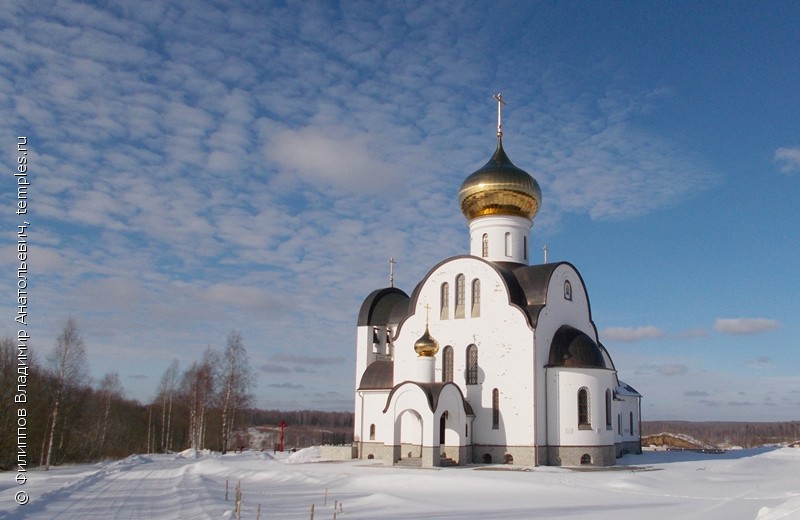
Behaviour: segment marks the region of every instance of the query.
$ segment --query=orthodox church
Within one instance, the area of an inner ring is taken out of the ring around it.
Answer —
[[[369,293],[360,309],[357,323],[354,452],[359,459],[377,459],[388,465],[405,464],[426,467],[475,463],[510,463],[522,465],[610,466],[624,453],[640,453],[640,394],[619,379],[610,354],[600,342],[592,316],[586,287],[578,270],[568,262],[529,264],[529,234],[543,198],[537,180],[511,162],[502,144],[501,99],[498,94],[497,148],[488,163],[464,179],[457,197],[470,231],[470,253],[445,259],[433,267],[410,294],[392,286]]]

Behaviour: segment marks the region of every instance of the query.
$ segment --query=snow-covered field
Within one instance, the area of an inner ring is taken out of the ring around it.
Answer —
[[[582,471],[551,467],[475,466],[434,469],[385,468],[370,461],[323,462],[316,447],[290,455],[253,452],[225,455],[189,452],[172,455],[137,455],[118,462],[53,468],[49,472],[33,471],[27,484],[18,487],[11,472],[0,474],[0,518],[25,519],[185,519],[189,520],[235,518],[233,501],[236,483],[240,481],[243,496],[241,519],[256,519],[260,503],[260,519],[308,519],[314,503],[316,519],[369,519],[547,519],[551,518],[622,519],[757,519],[800,519],[800,449],[770,448],[732,451],[721,455],[681,452],[654,452],[626,456],[614,470]],[[22,488],[30,494],[30,502],[22,507],[14,504],[14,494]],[[225,501],[226,480],[230,484],[229,501]]]

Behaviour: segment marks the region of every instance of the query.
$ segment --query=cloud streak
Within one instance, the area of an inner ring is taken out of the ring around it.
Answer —
[[[714,323],[714,329],[718,332],[725,334],[736,335],[751,335],[760,333],[779,328],[780,324],[778,321],[764,318],[717,318]]]
[[[791,173],[800,172],[800,146],[795,146],[793,147],[783,147],[779,148],[774,152],[773,161],[778,164],[781,172],[786,173]]]
[[[600,336],[605,340],[628,342],[635,342],[662,337],[664,334],[662,330],[652,325],[638,327],[610,327],[602,330]]]

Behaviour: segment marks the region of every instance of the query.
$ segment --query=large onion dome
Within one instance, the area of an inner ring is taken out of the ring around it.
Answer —
[[[541,190],[537,182],[531,175],[514,165],[503,150],[501,137],[498,137],[498,144],[493,156],[484,166],[467,177],[462,184],[458,194],[461,210],[468,220],[487,215],[507,215],[520,216],[531,219],[538,213],[541,202]]]
[[[435,356],[439,349],[439,343],[431,336],[427,324],[425,332],[415,343],[414,348],[419,357],[431,357]]]

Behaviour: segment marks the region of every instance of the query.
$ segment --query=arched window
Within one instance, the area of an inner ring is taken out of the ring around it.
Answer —
[[[378,353],[380,347],[381,341],[379,336],[378,327],[374,326],[373,325],[372,338],[372,352],[374,353]]]
[[[375,440],[376,427],[375,424],[371,424],[369,430],[369,436],[370,440]]]
[[[449,283],[445,282],[441,284],[440,299],[440,319],[444,320],[448,319],[449,313]]]
[[[509,257],[512,256],[512,240],[511,233],[506,231],[505,236],[505,256]]]
[[[499,391],[496,387],[492,392],[492,429],[499,429]]]
[[[478,384],[478,351],[477,346],[473,344],[468,346],[466,352],[467,363],[466,380],[466,385],[473,385]]]
[[[611,431],[612,427],[612,393],[610,389],[606,389],[606,429]]]
[[[482,238],[482,257],[485,258],[489,256],[489,245],[488,234],[483,233]]]
[[[579,429],[591,429],[589,409],[589,392],[587,388],[584,387],[579,390],[577,395],[578,417],[578,423]]]
[[[465,278],[463,274],[459,274],[456,278],[456,291],[455,314],[454,318],[464,318],[465,314]]]
[[[571,301],[572,299],[572,289],[571,284],[569,280],[564,281],[564,298],[567,300]]]
[[[442,382],[453,382],[453,369],[454,357],[453,350],[452,346],[447,345],[443,350],[442,361]]]
[[[471,293],[471,317],[480,317],[480,280],[475,278],[472,282]]]
[[[583,454],[581,457],[580,461],[581,465],[588,465],[592,463],[591,455],[587,454]]]

